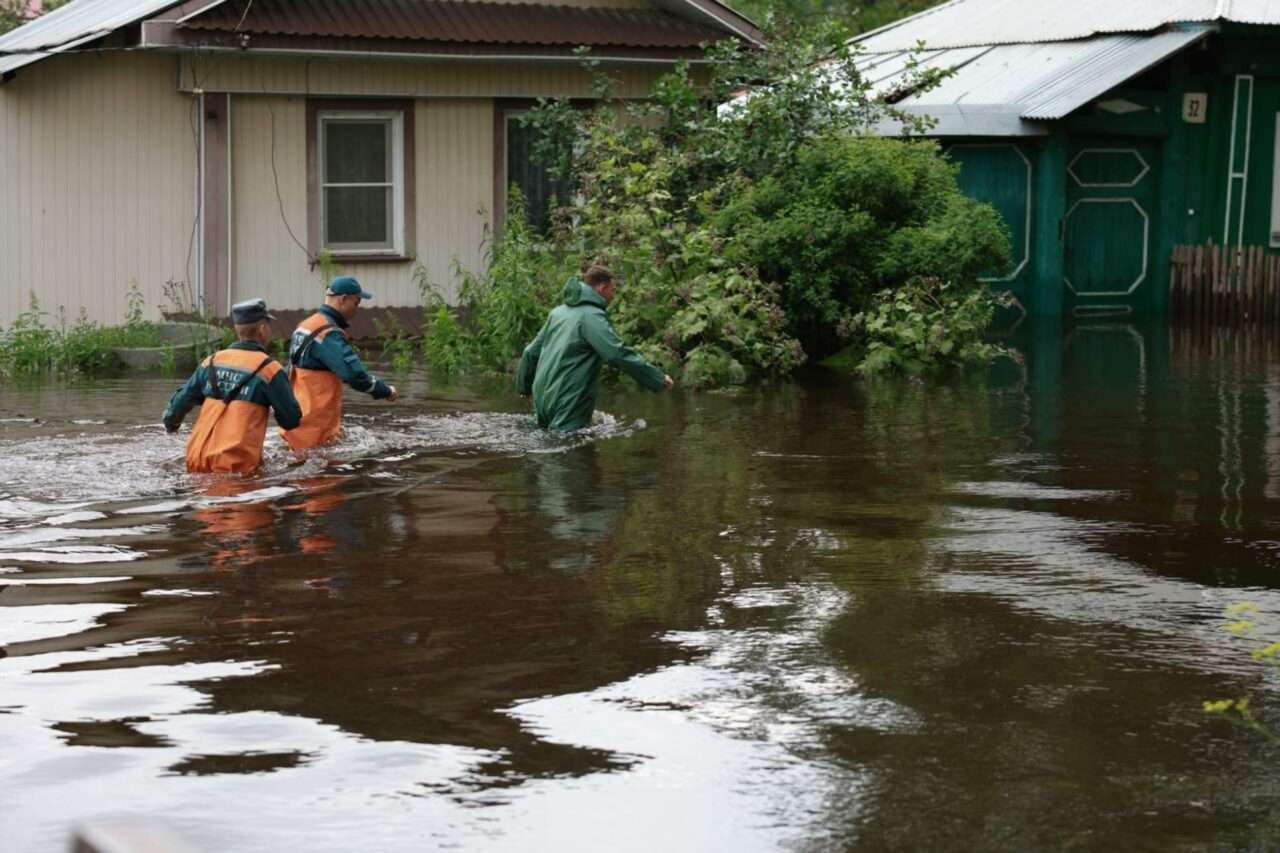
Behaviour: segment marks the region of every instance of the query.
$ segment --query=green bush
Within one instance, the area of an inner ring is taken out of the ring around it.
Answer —
[[[763,277],[782,284],[789,329],[813,356],[823,356],[839,346],[850,317],[863,308],[874,294],[923,276],[964,283],[975,283],[981,271],[1001,265],[1008,257],[1009,241],[996,211],[964,197],[957,186],[955,168],[942,158],[935,143],[862,136],[824,135],[803,146],[791,171],[746,186],[716,214],[720,228],[737,236],[728,249],[732,260],[757,267]]]
[[[860,334],[855,349],[862,354],[855,362],[857,370],[865,375],[892,372],[917,374],[942,367],[984,364],[1006,352],[1005,348],[985,341],[985,333],[1001,300],[981,285],[963,289],[937,278],[917,277],[900,286],[877,293],[868,309],[854,316],[853,327]]]
[[[900,288],[911,303],[937,296],[937,305],[919,309],[944,336],[967,335],[969,327],[991,318],[976,275],[1004,262],[1008,239],[995,212],[962,197],[954,171],[931,142],[871,138],[865,132],[887,118],[897,120],[909,131],[923,130],[929,122],[902,113],[857,73],[858,54],[831,27],[802,34],[773,32],[767,50],[745,50],[731,41],[708,48],[707,77],[696,80],[685,65],[660,78],[648,100],[622,104],[609,97],[610,82],[588,58],[602,102],[587,112],[563,100],[542,100],[523,120],[536,131],[535,155],[558,179],[578,189],[569,204],[549,211],[551,225],[546,235],[527,227],[523,201],[513,196],[504,233],[492,244],[484,273],[457,270],[465,334],[452,317],[434,309],[425,344],[434,362],[455,369],[506,370],[540,327],[569,276],[592,262],[607,264],[620,279],[620,292],[609,313],[621,337],[685,385],[714,386],[785,374],[807,360],[853,342],[870,351],[909,345],[909,334],[870,337],[869,326],[853,322],[878,294]],[[878,360],[902,368],[974,358],[987,351],[960,337]],[[928,88],[944,75],[934,70],[911,70],[906,88]],[[910,318],[893,317],[894,329]]]

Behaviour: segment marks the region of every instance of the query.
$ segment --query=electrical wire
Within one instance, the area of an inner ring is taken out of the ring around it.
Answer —
[[[294,244],[301,250],[308,261],[309,265],[314,266],[318,261],[304,244],[297,237],[290,224],[286,215],[283,197],[280,187],[279,175],[276,160],[276,127],[274,110],[264,84],[264,100],[270,117],[270,162],[280,218]]]
[[[240,32],[241,29],[253,4],[253,0],[248,0],[241,16],[233,32]]]

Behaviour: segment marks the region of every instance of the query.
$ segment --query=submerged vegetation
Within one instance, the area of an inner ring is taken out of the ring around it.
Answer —
[[[1280,642],[1269,642],[1259,639],[1255,633],[1255,623],[1251,617],[1258,611],[1257,605],[1250,602],[1241,602],[1230,606],[1226,612],[1231,621],[1225,626],[1228,632],[1249,642],[1253,647],[1250,653],[1251,659],[1264,667],[1274,676],[1280,676]],[[1259,718],[1248,697],[1203,701],[1205,712],[1256,733],[1273,745],[1280,744],[1280,731]]]
[[[158,324],[145,319],[145,298],[135,282],[126,296],[125,323],[114,326],[103,326],[88,319],[86,311],[82,309],[73,321],[62,307],[51,314],[42,307],[34,293],[30,295],[28,306],[7,328],[0,330],[0,377],[37,376],[51,374],[94,374],[118,369],[123,366],[116,351],[123,348],[157,348],[167,346]],[[159,366],[163,372],[173,372],[177,367],[174,351],[170,348],[161,353]]]
[[[961,195],[954,168],[931,140],[874,137],[869,132],[887,120],[910,132],[926,130],[928,121],[900,112],[856,72],[857,53],[832,26],[802,34],[774,33],[767,50],[749,51],[728,43],[711,47],[706,77],[683,66],[659,79],[647,101],[623,103],[611,98],[611,82],[587,56],[601,101],[589,112],[562,100],[542,100],[523,120],[537,132],[536,152],[560,184],[577,188],[573,198],[554,202],[545,234],[525,222],[523,200],[513,196],[503,234],[490,247],[487,271],[458,270],[464,331],[433,301],[424,345],[434,366],[454,370],[504,370],[537,332],[567,278],[588,262],[606,263],[620,278],[621,288],[609,312],[620,334],[654,363],[689,386],[715,386],[786,374],[806,361],[844,350],[861,371],[927,369],[988,360],[1000,350],[981,341],[997,301],[977,277],[1007,261],[1008,233],[994,211]],[[941,72],[917,69],[908,75],[911,89],[935,86]]]

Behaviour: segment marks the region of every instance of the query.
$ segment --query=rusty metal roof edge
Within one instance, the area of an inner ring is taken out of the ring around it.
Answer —
[[[672,6],[693,11],[699,17],[721,27],[726,28],[735,35],[759,47],[764,44],[764,34],[750,18],[720,0],[650,0],[655,7],[670,10]]]
[[[479,53],[475,54],[313,49],[303,48],[243,48],[231,46],[191,46],[170,44],[150,48],[151,52],[171,54],[236,54],[263,57],[304,58],[354,58],[396,61],[429,61],[551,63],[581,63],[581,58],[571,53],[562,55],[515,53],[505,54]],[[675,60],[669,57],[643,57],[600,54],[592,53],[592,59],[610,65],[639,64],[650,65],[654,64],[671,65]],[[681,59],[691,65],[705,64],[710,60],[698,57]]]
[[[324,13],[298,15],[288,4],[273,9],[269,3],[258,16],[244,19],[230,6],[174,26],[181,30],[220,32],[242,31],[250,34],[304,39],[407,40],[417,42],[435,42],[555,46],[591,45],[598,49],[623,48],[691,48],[731,36],[721,28],[695,22],[659,8],[633,9],[558,6],[526,2],[504,3],[462,0],[432,0],[411,7],[411,15],[402,15],[408,4],[376,0],[368,6],[375,15],[362,21],[339,21]],[[341,12],[340,7],[330,2],[316,2],[315,9]],[[385,45],[374,45],[370,50],[385,50]]]

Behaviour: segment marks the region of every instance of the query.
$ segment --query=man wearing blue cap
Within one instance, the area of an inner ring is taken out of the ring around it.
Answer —
[[[300,424],[302,412],[280,364],[268,355],[266,347],[271,340],[271,320],[264,299],[253,299],[233,305],[232,318],[238,340],[228,348],[205,359],[192,376],[173,396],[163,415],[163,421],[167,432],[175,433],[191,408],[200,404],[201,411],[187,444],[186,460],[189,471],[250,474],[259,466],[267,424],[267,409],[273,410],[277,422],[283,429],[292,429]]]
[[[350,344],[345,330],[357,313],[361,302],[372,298],[352,276],[341,276],[333,280],[327,289],[325,304],[314,314],[302,322],[293,333],[290,344],[290,383],[302,409],[302,423],[295,428],[285,428],[281,433],[294,450],[303,450],[321,446],[335,439],[341,428],[343,382],[360,392],[368,393],[375,399],[397,400],[399,395],[395,388],[370,375]]]

